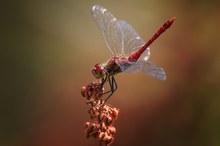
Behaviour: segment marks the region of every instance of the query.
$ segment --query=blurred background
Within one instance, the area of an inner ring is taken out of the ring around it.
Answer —
[[[105,7],[119,19],[126,20],[134,27],[143,39],[147,41],[156,30],[169,18],[176,16],[177,20],[170,29],[151,45],[151,60],[156,64],[163,67],[167,75],[167,81],[160,81],[150,77],[141,72],[133,74],[118,74],[116,78],[119,88],[109,101],[111,105],[120,109],[119,117],[115,124],[117,131],[114,142],[111,146],[131,146],[135,145],[142,146],[220,146],[220,28],[220,13],[219,0],[202,0],[198,1],[184,0],[177,1],[171,0],[82,0],[78,1],[70,0],[8,0],[1,3],[1,44],[0,54],[1,64],[0,127],[0,146],[97,146],[99,141],[92,139],[86,139],[84,133],[84,123],[91,120],[87,112],[89,107],[85,104],[85,100],[80,93],[81,87],[95,80],[90,71],[94,64],[107,61],[111,56],[100,30],[92,18],[90,11],[93,4],[99,4]]]

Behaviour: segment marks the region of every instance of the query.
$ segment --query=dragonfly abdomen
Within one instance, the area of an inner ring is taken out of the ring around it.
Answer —
[[[129,60],[138,60],[138,59],[141,55],[146,49],[146,48],[150,46],[151,44],[152,43],[164,32],[171,26],[174,21],[175,21],[176,17],[174,17],[166,21],[161,28],[160,26],[160,29],[150,38],[146,44],[142,46],[139,50],[132,54],[129,58]]]

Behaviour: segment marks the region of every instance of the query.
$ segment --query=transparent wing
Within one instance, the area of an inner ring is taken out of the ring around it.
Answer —
[[[104,37],[109,49],[113,55],[118,55],[123,54],[124,45],[123,40],[123,35],[121,30],[120,25],[117,20],[108,10],[101,6],[97,5],[96,5],[92,7],[92,11],[91,12],[93,16],[95,21],[96,21],[98,25],[101,29],[104,36]]]
[[[136,72],[142,70],[142,71],[150,76],[151,76],[160,80],[166,80],[166,75],[164,70],[163,69],[163,68],[157,66],[152,63],[153,62],[147,61],[142,60],[137,62],[132,62],[131,61],[130,66],[124,67],[126,66],[121,64],[122,67],[120,68],[125,72]]]
[[[163,68],[157,66],[149,61],[145,61],[147,62],[143,62],[144,67],[143,70],[145,73],[151,76],[160,80],[166,80],[166,74]]]
[[[124,45],[124,49],[123,51],[126,56],[131,56],[129,55],[135,52],[141,48],[145,43],[146,42],[142,39],[141,38],[132,26],[125,21],[119,20],[121,21],[118,21],[121,27],[121,31],[122,31],[124,38],[123,36]],[[148,57],[149,59],[150,53],[150,48],[147,48],[141,57],[141,58],[144,57]]]

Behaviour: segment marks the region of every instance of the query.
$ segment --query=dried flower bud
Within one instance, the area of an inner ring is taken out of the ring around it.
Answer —
[[[114,140],[114,138],[111,134],[110,136],[107,132],[102,132],[99,134],[99,138],[100,142],[101,143],[108,146],[111,145]]]
[[[116,119],[117,119],[118,115],[119,109],[115,108],[110,107],[112,106],[107,105],[103,105],[101,109],[100,114],[98,118],[99,121],[102,122],[107,123],[105,124],[109,125],[113,124]]]
[[[99,80],[95,80],[95,81],[91,83],[86,86],[83,86],[81,89],[81,94],[84,98],[85,96],[87,100],[94,99],[99,99],[103,94],[104,93],[104,89],[101,85],[101,81]]]
[[[116,133],[116,128],[114,126],[110,125],[111,126],[108,126],[107,132],[113,135]]]
[[[93,119],[98,117],[99,115],[99,111],[95,108],[93,107],[92,106],[88,112],[90,114],[90,118]]]
[[[108,146],[110,146],[114,140],[114,136],[116,132],[116,128],[112,125],[118,117],[119,109],[115,108],[110,105],[105,104],[106,102],[100,98],[103,95],[104,89],[101,84],[101,80],[96,80],[88,85],[81,88],[81,95],[87,99],[87,104],[91,107],[88,111],[89,114],[91,119],[97,119],[97,121],[93,122],[86,122],[85,125],[85,134],[87,138],[92,137],[99,139],[101,145]]]
[[[113,115],[114,119],[117,119],[118,117],[119,109],[115,108],[113,108],[112,113],[112,117]]]
[[[84,98],[85,96],[86,90],[86,86],[83,86],[81,89],[81,94]]]
[[[100,132],[100,124],[98,123],[86,122],[85,131],[86,138],[89,138],[91,136],[95,138],[97,138],[99,136]]]

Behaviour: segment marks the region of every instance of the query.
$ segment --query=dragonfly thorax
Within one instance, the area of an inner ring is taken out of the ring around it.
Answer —
[[[92,73],[97,79],[102,78],[105,76],[105,72],[106,72],[104,68],[103,64],[96,64],[92,69]]]
[[[106,73],[111,76],[114,75],[116,75],[118,73],[122,72],[122,71],[119,65],[118,66],[118,62],[120,62],[120,61],[123,57],[114,56],[105,64],[104,68]]]

